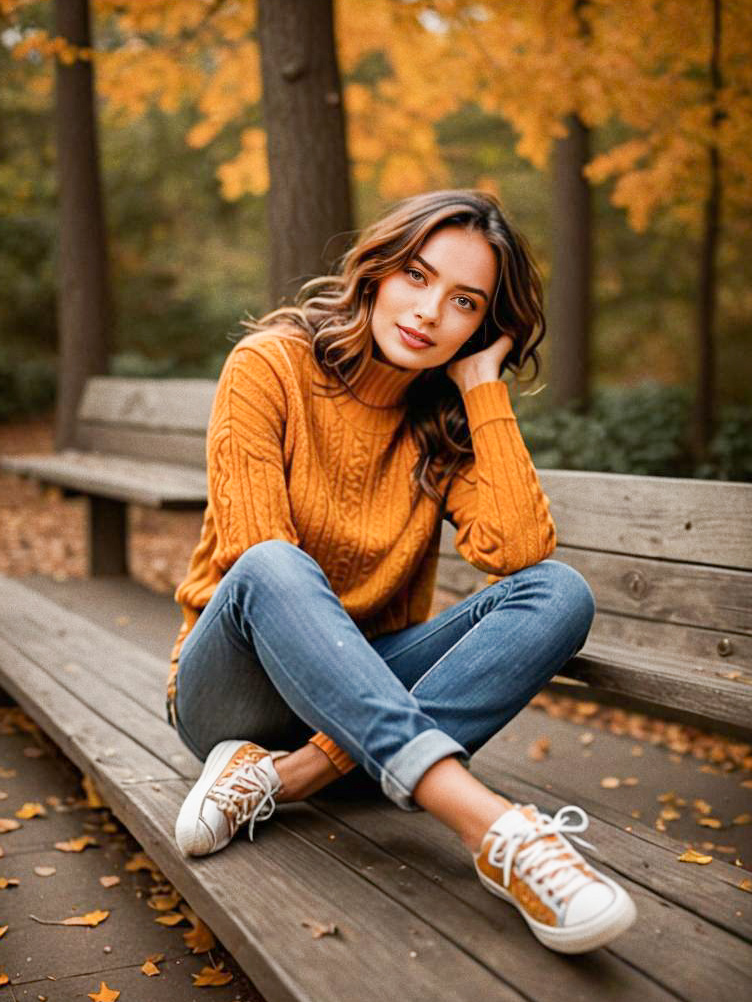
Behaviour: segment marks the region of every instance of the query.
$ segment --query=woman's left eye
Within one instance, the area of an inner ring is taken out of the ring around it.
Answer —
[[[417,269],[410,267],[406,267],[405,270],[406,274],[411,278],[417,281],[422,281],[423,277],[422,273]]]
[[[456,296],[456,302],[464,309],[468,309],[475,310],[475,302],[469,298],[465,296]]]

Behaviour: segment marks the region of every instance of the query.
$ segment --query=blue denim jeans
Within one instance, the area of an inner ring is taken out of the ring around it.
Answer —
[[[406,810],[419,810],[411,793],[427,768],[450,754],[467,766],[471,755],[511,720],[584,644],[596,609],[592,591],[581,574],[564,563],[549,558],[493,583],[426,622],[367,640],[341,604],[318,563],[301,549],[283,540],[268,540],[250,547],[225,575],[185,641],[179,659],[176,708],[177,728],[182,741],[203,761],[217,742],[231,738],[252,740],[270,749],[295,749],[321,730],[343,748],[397,805]]]

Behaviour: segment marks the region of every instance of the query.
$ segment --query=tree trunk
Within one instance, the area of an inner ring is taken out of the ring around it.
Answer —
[[[568,136],[556,141],[553,158],[553,247],[549,313],[551,333],[551,362],[553,401],[556,405],[572,404],[583,410],[587,408],[589,401],[591,302],[591,193],[582,169],[589,160],[589,131],[576,115],[567,117]]]
[[[273,308],[291,299],[304,280],[329,271],[334,261],[346,249],[352,230],[351,206],[341,85],[334,40],[332,0],[260,0],[258,24],[263,86],[263,109],[267,138],[270,185],[268,205],[270,256],[270,295]]]
[[[704,209],[703,232],[700,258],[699,291],[696,342],[697,371],[696,388],[692,425],[692,450],[696,464],[705,459],[715,423],[715,330],[717,287],[717,251],[720,225],[721,199],[720,156],[717,146],[713,141],[709,149],[710,184]],[[710,77],[710,92],[711,120],[714,131],[718,126],[722,116],[716,101],[722,84],[720,68],[721,22],[721,0],[711,0],[713,14]]]
[[[56,62],[56,122],[60,212],[58,320],[59,353],[55,446],[63,448],[73,443],[76,407],[87,376],[106,372],[109,304],[105,224],[103,214],[93,89],[93,70],[90,62],[77,59],[70,65]],[[76,46],[90,47],[91,39],[88,0],[55,0],[55,25],[57,34]]]

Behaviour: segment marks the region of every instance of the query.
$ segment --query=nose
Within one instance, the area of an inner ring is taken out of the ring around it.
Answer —
[[[424,291],[416,303],[414,311],[416,319],[425,323],[436,324],[440,315],[440,296],[429,289]]]

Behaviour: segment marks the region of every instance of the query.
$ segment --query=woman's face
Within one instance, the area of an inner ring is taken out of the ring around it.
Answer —
[[[378,360],[403,369],[426,369],[447,363],[480,326],[493,296],[497,279],[496,255],[488,241],[480,232],[459,226],[448,226],[431,235],[404,268],[383,278],[377,290],[372,319],[374,355]]]

